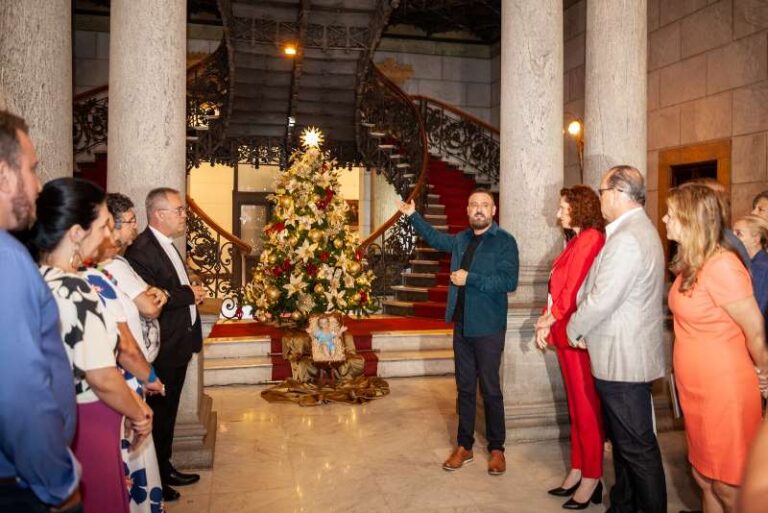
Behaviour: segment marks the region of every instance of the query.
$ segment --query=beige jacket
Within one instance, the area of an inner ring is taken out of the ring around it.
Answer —
[[[567,327],[568,340],[585,340],[590,357],[593,375],[600,380],[627,382],[649,382],[664,376],[666,368],[663,333],[664,255],[657,231],[641,207],[626,213],[606,227],[606,244],[593,263],[577,297],[578,306]]]

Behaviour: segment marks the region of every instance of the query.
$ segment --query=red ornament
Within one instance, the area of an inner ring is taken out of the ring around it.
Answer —
[[[363,256],[361,251],[360,250],[356,250],[358,251],[355,251],[355,260],[359,262],[362,260]]]
[[[285,228],[285,223],[281,221],[274,224],[264,231],[268,233],[276,232],[278,233],[284,230]]]
[[[368,298],[368,297],[367,293],[363,291],[364,292],[360,292],[360,301],[363,303],[367,302]]]
[[[272,268],[272,274],[277,277],[278,277],[283,274],[283,270],[281,266],[276,266]]]
[[[282,264],[282,269],[285,271],[289,271],[292,267],[290,260],[291,259],[285,258]]]
[[[318,267],[311,263],[308,263],[305,268],[306,272],[309,276],[315,276],[318,272]]]
[[[328,251],[322,251],[319,255],[319,259],[321,262],[325,262],[329,260],[330,255]]]

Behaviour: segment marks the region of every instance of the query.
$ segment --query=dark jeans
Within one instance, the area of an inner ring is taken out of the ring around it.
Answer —
[[[180,398],[187,370],[187,365],[180,367],[155,366],[156,373],[166,387],[166,396],[154,395],[147,397],[147,402],[154,412],[153,425],[153,435],[160,474],[163,484],[172,470],[171,462],[173,437]]]
[[[658,441],[653,431],[651,393],[651,384],[607,381],[595,379],[595,384],[602,403],[606,434],[612,443],[615,475],[615,483],[610,493],[612,513],[666,513],[667,507],[666,484]]]
[[[0,512],[17,513],[50,513],[50,507],[41,502],[32,491],[14,484],[0,484]],[[82,505],[79,504],[71,508],[63,511],[63,513],[83,513]]]
[[[500,365],[504,348],[505,336],[504,331],[490,335],[477,337],[467,337],[463,335],[463,327],[459,325],[454,327],[453,344],[455,367],[455,377],[457,386],[459,419],[457,442],[467,450],[471,450],[474,442],[477,385],[478,379],[484,403],[486,426],[486,436],[488,443],[488,450],[504,450],[505,432],[504,408],[500,380]]]

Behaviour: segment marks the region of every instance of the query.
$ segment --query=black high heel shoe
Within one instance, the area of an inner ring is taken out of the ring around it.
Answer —
[[[582,510],[587,508],[590,503],[595,504],[599,504],[602,502],[602,498],[603,486],[601,481],[599,481],[595,488],[589,500],[585,502],[581,503],[572,498],[562,505],[562,509],[578,510]]]
[[[572,495],[577,489],[580,486],[581,478],[575,485],[569,488],[558,487],[548,490],[548,494],[561,497],[567,497]]]

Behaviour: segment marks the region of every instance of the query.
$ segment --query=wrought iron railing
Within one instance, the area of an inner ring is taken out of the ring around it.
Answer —
[[[426,132],[422,117],[411,99],[373,65],[362,91],[359,113],[358,145],[367,167],[383,175],[405,201],[415,200],[421,209],[426,206],[426,182],[429,157]],[[369,268],[373,270],[376,277],[373,286],[373,294],[381,299],[390,294],[390,287],[401,282],[401,274],[408,266],[415,249],[416,235],[411,225],[398,211],[361,243]]]
[[[230,89],[231,73],[229,67],[228,48],[223,42],[214,53],[187,70],[187,125],[188,129],[187,144],[187,170],[197,167],[203,162],[217,163],[218,158],[217,153],[224,142],[230,106]]]
[[[76,156],[84,153],[91,154],[94,148],[105,145],[107,140],[108,120],[108,86],[105,85],[82,93],[74,97],[73,106],[73,135],[74,155]]]
[[[224,299],[225,303],[225,310],[236,308],[242,303],[242,288],[246,281],[246,258],[252,251],[251,246],[226,230],[208,216],[192,198],[187,195],[187,239],[190,245],[188,256],[192,270],[200,279],[210,298]]]
[[[188,131],[187,170],[199,165],[201,161],[210,160],[222,143],[228,113],[229,89],[230,76],[226,46],[222,43],[216,51],[187,69],[187,121]],[[96,147],[106,147],[108,140],[108,113],[109,107],[108,84],[83,92],[73,98],[73,136],[74,156],[91,153]]]
[[[491,184],[499,184],[500,161],[499,130],[486,122],[439,100],[425,96],[417,95],[412,97],[424,120],[430,152],[437,153],[448,160],[452,160],[466,171],[476,174],[475,181]]]

